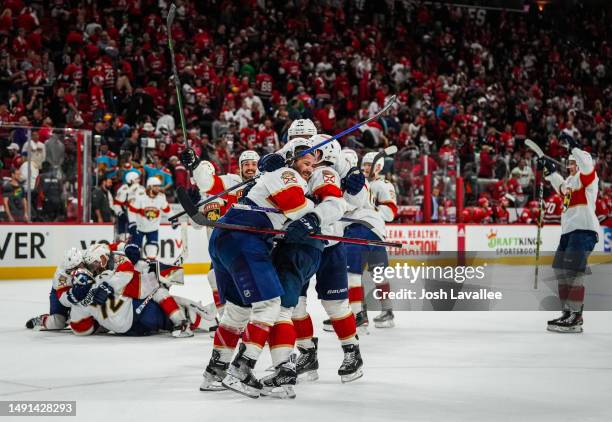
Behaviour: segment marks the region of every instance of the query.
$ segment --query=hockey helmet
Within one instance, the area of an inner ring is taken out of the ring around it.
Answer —
[[[111,251],[108,245],[103,243],[96,243],[87,248],[83,256],[83,261],[89,270],[93,272],[100,268],[105,268],[109,260]]]
[[[332,165],[336,164],[341,154],[341,146],[337,140],[334,140],[330,142],[317,149],[321,152],[318,162],[328,162],[332,164]],[[331,138],[331,136],[324,134],[318,134],[311,137],[310,140],[314,146],[326,140]]]
[[[146,186],[147,188],[157,186],[161,186],[162,184],[161,180],[157,177],[151,177],[147,179]]]
[[[364,165],[368,164],[371,166],[373,163],[374,159],[378,153],[376,152],[369,152],[363,156],[361,167],[364,168]],[[382,159],[378,159],[373,169],[371,169],[371,172],[375,175],[379,174],[383,169],[384,165],[384,159],[380,158]]]
[[[294,138],[301,137],[309,137],[317,134],[317,129],[313,122],[309,119],[299,119],[293,121],[288,130],[288,139],[290,140]]]
[[[62,265],[66,270],[72,270],[79,266],[83,261],[83,255],[82,251],[74,247],[66,251]]]
[[[252,150],[245,150],[240,154],[239,159],[239,166],[241,169],[243,162],[252,160],[257,162],[258,160],[259,162],[260,157],[258,153]]]
[[[358,164],[359,159],[357,154],[354,150],[347,148],[346,148],[342,150],[342,153],[345,158],[351,167],[356,167]]]
[[[127,184],[130,185],[134,183],[135,182],[139,183],[140,179],[140,174],[136,171],[130,171],[124,177]]]
[[[287,154],[289,158],[297,156],[300,152],[310,148],[314,145],[311,140],[307,138],[298,137],[291,140],[289,146],[290,148]]]

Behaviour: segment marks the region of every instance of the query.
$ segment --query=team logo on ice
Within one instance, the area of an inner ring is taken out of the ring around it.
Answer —
[[[281,174],[281,178],[284,184],[287,185],[293,183],[297,183],[297,179],[294,173],[290,171],[286,171]]]

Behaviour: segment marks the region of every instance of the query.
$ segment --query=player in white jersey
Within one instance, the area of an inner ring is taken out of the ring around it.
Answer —
[[[227,304],[215,334],[212,356],[204,374],[204,379],[200,388],[204,391],[221,388],[221,380],[225,387],[254,398],[260,396],[262,385],[253,375],[252,370],[268,338],[270,329],[278,319],[281,309],[281,296],[284,292],[270,254],[272,236],[268,234],[226,230],[215,228],[210,238],[209,251],[216,273],[220,299]],[[245,204],[279,209],[281,213],[265,214],[232,208],[221,218],[221,222],[261,228],[281,229],[289,218],[301,222],[290,230],[299,231],[309,224],[315,224],[312,218],[313,202],[305,196],[307,183],[295,168],[282,167],[274,169],[268,166],[284,160],[275,159],[273,154],[269,159],[261,158],[259,170],[265,172],[243,198]],[[314,155],[309,154],[295,161],[296,168],[313,167],[315,160]],[[233,352],[241,336],[243,340],[236,355],[230,365]]]
[[[162,214],[170,214],[170,207],[164,193],[160,191],[162,182],[156,177],[152,177],[147,180],[146,195],[138,195],[129,205],[129,210],[137,216],[137,235],[131,242],[142,248],[143,240],[147,239],[144,248],[145,256],[150,259],[156,259],[159,247],[159,229],[161,222]]]
[[[85,266],[102,288],[117,296],[124,296],[139,300],[152,300],[158,303],[163,312],[173,324],[172,336],[180,338],[193,336],[188,319],[183,310],[165,287],[161,285],[159,277],[171,278],[176,275],[180,276],[182,269],[176,266],[169,266],[159,263],[159,274],[157,274],[157,265],[150,265],[147,261],[139,259],[141,254],[136,245],[132,244],[126,246],[124,255],[117,253],[112,253],[108,245],[102,244],[94,244],[87,249],[83,258]],[[83,287],[68,291],[66,306],[75,305],[83,300]]]
[[[127,214],[128,233],[133,240],[137,235],[137,225],[138,215],[129,209],[129,205],[135,201],[138,198],[146,194],[145,189],[140,183],[141,179],[140,173],[136,171],[130,171],[124,176],[128,187],[125,191],[125,199],[123,196],[123,192],[121,197],[122,201],[120,206],[125,206]]]
[[[345,231],[345,236],[377,240],[385,240],[385,223],[393,221],[397,215],[397,201],[394,186],[381,175],[384,164],[382,158],[373,163],[377,153],[371,152],[364,155],[361,166],[366,176],[370,181],[366,186],[369,191],[369,200],[362,206],[350,211],[347,215],[357,220],[365,221],[371,225],[372,229],[357,223],[349,225]],[[368,323],[368,318],[363,306],[364,296],[362,281],[362,276],[366,270],[372,272],[375,267],[388,266],[388,257],[386,249],[380,246],[354,245],[350,243],[347,247],[347,256],[349,276],[349,300],[357,319],[357,325],[367,327]],[[390,301],[386,299],[381,301],[382,311],[374,320],[376,327],[382,328],[394,327],[394,319]],[[381,282],[376,287],[382,292],[389,292],[390,287],[388,282]]]
[[[191,192],[192,199],[194,203],[200,202],[201,198],[219,193],[245,180],[252,179],[258,173],[257,164],[260,158],[256,151],[249,150],[243,151],[238,160],[240,175],[228,174],[216,175],[214,167],[209,161],[200,161],[193,150],[187,149],[182,153],[181,158],[183,164],[192,171],[192,177],[197,187],[195,194]],[[202,206],[201,212],[211,221],[215,221],[225,214],[228,209],[242,197],[246,187],[242,187]],[[224,304],[220,301],[219,297],[214,268],[211,268],[206,276],[212,289],[214,302],[221,314]],[[212,230],[207,230],[209,238]]]
[[[561,223],[562,235],[554,258],[553,265],[558,282],[558,290],[563,312],[561,317],[548,321],[547,329],[551,331],[564,332],[582,332],[583,319],[582,315],[585,293],[584,279],[587,269],[588,257],[598,241],[599,222],[595,213],[599,179],[596,173],[592,157],[589,153],[580,149],[580,144],[568,135],[562,136],[571,153],[568,159],[569,176],[565,179],[558,173],[555,162],[545,157],[541,158],[547,179],[552,185],[556,192],[564,196],[563,209],[561,216]]]
[[[116,224],[118,237],[122,240],[126,241],[129,233],[128,206],[128,197],[130,193],[130,188],[135,180],[139,178],[138,172],[128,172],[125,176],[125,183],[122,184],[117,191],[113,200],[112,208],[117,218]]]
[[[57,267],[52,280],[52,287],[49,298],[50,304],[50,310],[48,314],[44,314],[33,318],[27,321],[25,328],[39,330],[60,330],[66,327],[70,312],[70,308],[62,304],[62,298],[72,286],[73,272],[83,263],[82,251],[76,248],[72,248],[67,251],[61,264]]]

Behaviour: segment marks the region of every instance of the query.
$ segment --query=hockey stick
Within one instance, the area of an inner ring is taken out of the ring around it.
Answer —
[[[262,207],[236,203],[232,205],[232,207],[240,210],[260,212],[281,214],[283,213],[280,210],[273,208]],[[371,230],[375,227],[369,223],[365,221],[360,220],[347,217],[342,217],[339,221],[347,222],[353,224],[360,224],[366,227]]]
[[[540,177],[539,190],[538,196],[539,210],[538,220],[537,224],[536,247],[536,252],[535,256],[536,260],[535,266],[534,289],[537,290],[538,288],[539,266],[540,251],[541,235],[541,229],[543,224],[544,204],[543,196],[544,186],[544,177],[543,173]]]
[[[172,68],[176,90],[182,133],[186,144],[190,147],[190,141],[188,140],[185,119],[184,115],[181,91],[182,89],[176,65],[174,51],[171,29],[176,13],[176,6],[172,3],[168,12],[166,23],[168,39],[168,43],[171,59]]]
[[[370,118],[351,127],[333,136],[306,150],[299,152],[296,156],[286,160],[286,165],[290,165],[298,158],[311,153],[334,140],[341,138],[343,136],[356,130],[360,127],[380,117],[390,109],[396,99],[395,95],[390,98],[388,102],[380,111]],[[264,173],[260,173],[252,178],[239,183],[223,191],[208,197],[195,205],[198,208],[212,201],[246,185],[257,182],[255,181]],[[171,222],[188,213],[186,211],[182,211],[168,218]]]
[[[177,196],[179,201],[191,219],[198,225],[223,229],[232,230],[255,233],[275,235],[286,235],[287,231],[273,229],[247,226],[219,222],[209,220],[202,214],[198,210],[197,206],[193,204],[187,192],[182,186],[177,189]],[[397,243],[364,239],[315,234],[311,234],[307,237],[321,240],[336,241],[340,242],[364,245],[372,245],[398,248],[402,248],[402,243]]]
[[[156,293],[161,287],[161,285],[160,285],[154,289],[144,300],[136,309],[135,312],[138,315],[140,315],[146,306],[153,298],[153,297]]]
[[[371,169],[368,178],[369,182],[373,180],[375,176],[373,171],[377,162],[382,158],[383,159],[387,157],[391,156],[397,152],[398,150],[397,146],[393,145],[392,145],[379,152],[374,158],[371,165]],[[383,166],[384,168],[384,163]]]
[[[552,161],[558,165],[563,168],[567,167],[562,163],[546,155],[542,150],[535,142],[530,139],[526,139],[525,141],[525,145],[533,151],[535,152],[539,159],[544,157]]]

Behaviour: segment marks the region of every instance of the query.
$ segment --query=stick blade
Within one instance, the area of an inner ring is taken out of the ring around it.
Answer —
[[[535,142],[530,139],[526,139],[525,141],[525,145],[533,151],[540,157],[544,156],[544,154],[542,150]]]
[[[169,29],[175,19],[176,13],[176,7],[174,3],[173,2],[170,6],[167,17],[167,25]]]

